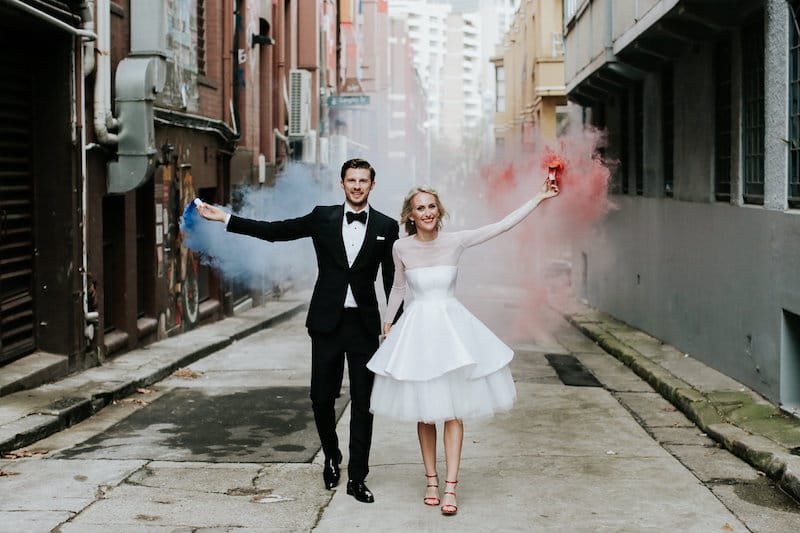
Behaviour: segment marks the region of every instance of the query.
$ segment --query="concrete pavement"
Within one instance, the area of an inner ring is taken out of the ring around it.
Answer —
[[[225,441],[211,443],[224,451],[163,444],[175,431],[162,424],[134,431],[111,431],[149,408],[123,401],[124,394],[146,386],[184,366],[203,378],[167,377],[145,398],[176,401],[170,390],[201,390],[212,399],[224,397],[226,391],[262,387],[299,387],[307,385],[308,353],[300,311],[303,300],[276,302],[175,338],[182,342],[158,346],[97,369],[100,374],[72,377],[89,398],[108,406],[69,429],[39,440],[36,430],[14,434],[14,439],[31,440],[27,452],[43,451],[43,456],[0,460],[0,470],[14,475],[1,476],[0,531],[136,531],[234,530],[239,531],[599,531],[792,531],[800,521],[800,507],[776,490],[772,481],[710,440],[716,434],[699,428],[659,394],[672,376],[680,375],[682,391],[718,390],[723,385],[742,393],[743,387],[682,354],[647,358],[653,378],[642,379],[602,348],[645,357],[648,345],[670,355],[670,348],[591,309],[579,308],[567,317],[586,334],[603,330],[607,336],[596,334],[599,344],[565,323],[553,337],[514,344],[516,355],[512,368],[520,397],[514,409],[491,419],[466,424],[463,464],[458,487],[459,515],[448,518],[421,503],[424,481],[414,425],[377,418],[368,484],[378,498],[374,505],[359,504],[340,488],[331,492],[321,489],[319,454],[308,464],[307,451],[288,441],[241,457]],[[71,396],[61,382],[27,392],[30,410],[21,409],[25,402],[0,400],[5,426],[17,407],[18,419],[60,416],[58,424],[68,423],[69,416],[40,409]],[[600,386],[568,386],[573,378],[554,366],[551,355],[571,356]],[[348,410],[338,424],[341,440],[347,442]],[[791,479],[791,468],[784,468],[775,480]],[[307,429],[297,437],[316,446]],[[266,342],[275,359],[261,357]],[[737,442],[768,437],[748,434]],[[118,402],[104,400],[114,394]]]
[[[800,501],[800,418],[784,412],[747,387],[671,346],[603,313],[575,303],[565,315],[569,321],[606,351],[625,364],[675,406],[712,438],[730,451],[779,482],[782,489]]]
[[[308,301],[302,296],[269,301],[262,306],[245,311],[237,315],[120,355],[99,366],[69,376],[63,379],[3,396],[0,400],[0,454],[31,445],[39,440],[73,425],[112,403],[168,376],[175,371],[225,347],[236,341],[304,310]],[[13,379],[24,382],[26,377],[14,375]],[[0,367],[0,381],[4,371]]]

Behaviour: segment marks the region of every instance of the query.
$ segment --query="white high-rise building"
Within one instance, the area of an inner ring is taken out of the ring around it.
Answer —
[[[482,103],[482,85],[480,33],[480,21],[477,13],[451,13],[447,19],[447,60],[442,72],[444,90],[441,97],[440,135],[442,139],[455,147],[463,143],[465,136],[474,136],[484,115]]]
[[[484,127],[490,136],[494,110],[494,71],[489,62],[513,18],[520,0],[389,0],[390,17],[406,20],[414,56],[414,61],[428,96],[428,126],[432,136],[460,145],[466,135],[483,135],[476,129]]]
[[[414,64],[418,72],[427,95],[428,127],[433,137],[439,134],[441,108],[441,94],[442,70],[445,63],[446,47],[446,22],[450,9],[449,5],[433,4],[427,0],[390,0],[389,5],[390,17],[405,20],[408,27],[410,43],[414,52]]]

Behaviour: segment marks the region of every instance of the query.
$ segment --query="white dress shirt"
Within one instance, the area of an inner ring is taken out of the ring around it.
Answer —
[[[366,231],[366,225],[356,221],[348,224],[346,214],[348,212],[357,212],[345,203],[345,214],[342,219],[342,235],[349,266],[352,266],[363,244]],[[354,308],[358,306],[351,289],[348,283],[346,298],[344,304],[344,308]],[[369,208],[368,206],[364,210],[369,218]]]

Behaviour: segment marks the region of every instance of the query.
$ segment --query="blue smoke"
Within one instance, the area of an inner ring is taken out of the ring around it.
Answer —
[[[316,263],[311,239],[275,243],[227,232],[223,223],[207,220],[201,217],[192,201],[186,205],[180,224],[184,246],[199,255],[201,262],[215,269],[227,280],[243,284],[251,288],[263,288],[271,284],[279,284],[289,281],[300,287],[308,287],[316,275]],[[238,189],[237,196],[241,198],[237,215],[258,220],[279,220],[302,216],[310,212],[315,205],[329,205],[343,202],[338,175],[327,178],[325,183],[315,180],[309,168],[300,165],[291,165],[279,175],[274,186],[270,188],[251,186]],[[227,211],[231,212],[230,206],[219,206]]]

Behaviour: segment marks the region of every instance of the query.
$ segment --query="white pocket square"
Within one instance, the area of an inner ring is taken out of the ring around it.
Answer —
[[[378,235],[377,237],[376,235],[376,240],[383,240],[387,239],[383,236]]]

